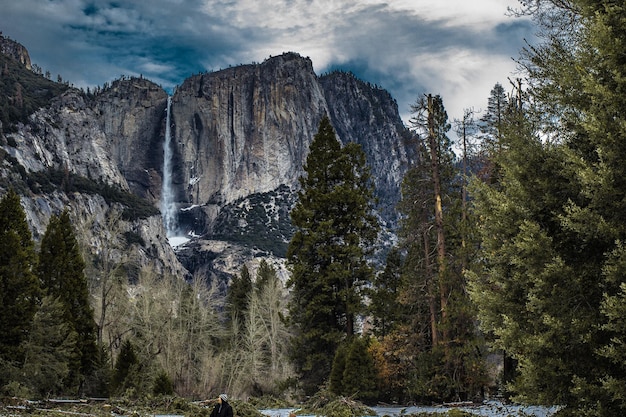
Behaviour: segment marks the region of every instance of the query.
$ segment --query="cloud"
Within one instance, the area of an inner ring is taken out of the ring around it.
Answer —
[[[460,117],[463,107],[480,107],[497,81],[503,83],[516,66],[512,60],[532,29],[528,21],[506,17],[506,7],[518,5],[516,0],[317,0],[119,0],[21,0],[6,3],[0,16],[0,29],[27,47],[34,62],[78,86],[101,85],[122,75],[142,75],[170,89],[192,74],[250,62],[260,62],[270,56],[291,50],[310,57],[318,74],[337,68],[353,71],[360,78],[388,89],[397,100],[404,119],[408,120],[408,107],[423,92],[441,93],[450,117]]]

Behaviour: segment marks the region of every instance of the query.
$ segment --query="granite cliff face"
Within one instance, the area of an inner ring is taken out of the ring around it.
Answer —
[[[411,144],[411,134],[404,126],[399,114],[396,102],[387,91],[360,80],[350,73],[334,72],[319,79],[329,106],[330,118],[333,126],[342,143],[354,142],[360,144],[367,156],[367,161],[371,171],[383,220],[393,223],[397,220],[395,205],[400,200],[400,185],[410,162],[416,157],[414,148]]]
[[[29,54],[27,50],[24,46],[17,42],[11,39],[2,36],[2,32],[0,32],[0,53],[4,55],[8,56],[14,59],[23,65],[27,70],[31,70],[31,62]]]
[[[240,66],[215,73],[196,76],[188,79],[175,91],[172,108],[175,136],[182,165],[182,184],[185,188],[185,196],[191,204],[223,204],[251,194],[273,190],[282,184],[294,184],[301,173],[302,162],[321,117],[327,110],[326,102],[309,60],[294,54],[286,54],[257,65]]]
[[[174,93],[172,107],[173,133],[175,137],[175,168],[177,195],[182,205],[198,206],[187,229],[195,232],[224,234],[223,208],[256,194],[272,193],[283,185],[295,191],[312,140],[322,116],[328,114],[342,143],[356,142],[362,145],[371,168],[383,219],[393,225],[396,220],[395,205],[400,195],[399,184],[413,156],[407,141],[408,133],[402,124],[395,101],[386,91],[359,80],[351,74],[336,72],[319,78],[314,72],[311,61],[294,53],[288,53],[255,65],[246,65],[214,73],[194,76],[186,80]],[[236,227],[231,220],[229,227]]]
[[[181,274],[212,271],[232,272],[233,265],[260,254],[282,254],[291,235],[289,212],[311,141],[324,114],[328,114],[342,143],[356,142],[362,145],[372,170],[382,220],[392,228],[396,220],[394,207],[399,198],[399,184],[413,157],[395,101],[386,91],[361,81],[351,74],[335,73],[320,77],[315,74],[310,60],[292,52],[262,62],[189,77],[177,88],[172,97],[170,110],[172,143],[173,191],[178,208],[180,229],[201,237],[177,250],[178,260],[169,244],[159,215],[146,209],[145,204],[158,208],[162,195],[163,164],[167,93],[152,82],[140,78],[120,79],[92,94],[70,89],[30,116],[27,123],[18,123],[16,131],[1,133],[0,188],[6,188],[13,182],[20,182],[31,225],[39,237],[50,215],[70,205],[81,230],[91,231],[84,236],[95,253],[108,244],[101,236],[104,231],[135,236],[136,255],[140,264],[155,263],[157,270]],[[129,214],[115,232],[106,224],[119,211]],[[60,172],[66,176],[48,184],[47,174]],[[226,253],[229,245],[240,249]]]

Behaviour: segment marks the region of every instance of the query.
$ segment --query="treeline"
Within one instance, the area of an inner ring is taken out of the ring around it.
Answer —
[[[295,232],[287,250],[289,299],[268,264],[261,267],[254,281],[246,267],[233,280],[224,301],[219,289],[199,280],[188,283],[145,270],[132,285],[115,262],[104,254],[92,263],[98,266],[91,287],[96,333],[96,343],[79,346],[71,336],[80,326],[66,318],[52,335],[42,331],[44,317],[66,317],[63,300],[42,302],[48,289],[44,276],[25,273],[43,268],[32,263],[32,250],[17,251],[25,222],[4,229],[2,279],[14,280],[9,288],[41,288],[38,297],[3,296],[3,307],[19,301],[25,304],[3,314],[2,365],[3,390],[25,387],[39,394],[99,386],[114,394],[135,395],[173,390],[180,395],[201,396],[223,390],[237,395],[289,393],[308,396],[320,391],[367,401],[432,402],[481,398],[488,393],[531,403],[562,406],[561,416],[623,416],[626,387],[625,327],[626,299],[626,75],[623,47],[626,42],[626,8],[614,1],[542,0],[522,3],[519,13],[531,16],[539,27],[540,43],[521,51],[522,78],[513,82],[510,94],[498,83],[489,95],[487,109],[477,121],[471,108],[458,120],[449,122],[441,96],[426,94],[415,102],[411,124],[418,161],[405,176],[402,187],[400,240],[389,253],[383,270],[378,271],[367,261],[378,231],[369,171],[361,148],[353,143],[342,148],[328,119],[323,117],[307,158],[296,205],[290,213]],[[59,368],[60,384],[42,389],[22,376],[43,367],[26,365],[46,340],[54,340],[60,351],[52,357],[68,365]],[[487,356],[499,355],[503,370],[495,376]],[[455,149],[448,135],[453,126],[460,140]]]
[[[4,395],[37,398],[53,396],[121,396],[132,398],[174,393],[191,398],[207,398],[211,393],[227,391],[235,394],[279,395],[278,381],[286,381],[293,375],[285,353],[286,330],[282,318],[284,299],[283,287],[277,277],[275,269],[262,261],[252,290],[245,295],[245,308],[234,302],[225,303],[222,291],[199,278],[188,282],[176,277],[159,275],[147,268],[140,269],[137,279],[129,282],[126,243],[118,236],[109,236],[99,255],[88,254],[85,261],[74,227],[79,227],[67,211],[52,217],[37,252],[18,195],[10,190],[0,202],[0,392]],[[118,227],[122,214],[111,212],[108,219],[112,231]],[[242,271],[242,280],[252,283],[247,277]],[[237,294],[235,282],[230,293]]]
[[[622,416],[626,408],[625,308],[626,304],[626,121],[626,70],[622,45],[626,44],[626,7],[613,1],[543,0],[521,3],[519,14],[532,16],[538,26],[540,42],[523,50],[519,62],[523,76],[513,81],[510,95],[499,83],[491,91],[486,112],[477,120],[470,108],[459,121],[449,122],[440,96],[421,96],[413,107],[412,127],[419,161],[405,176],[402,189],[400,242],[388,257],[385,271],[374,271],[362,262],[372,224],[367,216],[370,194],[362,180],[368,176],[356,149],[340,149],[333,141],[334,131],[323,123],[312,144],[298,202],[291,216],[297,231],[289,246],[288,259],[292,269],[290,319],[294,327],[292,354],[303,390],[309,394],[326,385],[333,393],[367,399],[422,402],[480,398],[495,381],[495,394],[528,403],[562,406],[561,416]],[[486,357],[497,352],[503,370],[494,378]],[[458,134],[460,155],[455,155],[447,133],[454,126]],[[369,319],[358,325],[361,315]]]
[[[88,178],[65,169],[51,167],[45,170],[28,172],[16,159],[6,152],[0,149],[0,162],[4,162],[10,169],[11,175],[0,180],[0,186],[12,189],[18,193],[25,194],[31,192],[35,194],[48,194],[58,191],[68,194],[75,192],[102,196],[108,204],[118,203],[123,206],[122,219],[127,220],[143,219],[160,214],[159,210],[147,200],[122,189],[118,186],[109,184],[105,182]]]
[[[26,70],[23,64],[5,55],[0,53],[0,120],[3,132],[14,132],[17,128],[17,123],[26,123],[29,115],[39,108],[44,107],[54,98],[70,87],[61,83],[56,83],[33,72]]]
[[[67,212],[51,218],[37,254],[19,197],[15,192],[9,191],[0,202],[0,243],[1,247],[0,274],[1,279],[0,350],[0,385],[5,389],[20,391],[22,386],[36,396],[62,391],[76,394],[94,371],[98,357],[96,342],[96,332],[87,284],[83,274],[84,264]]]

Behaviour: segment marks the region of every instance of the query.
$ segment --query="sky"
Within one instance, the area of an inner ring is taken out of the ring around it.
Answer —
[[[144,76],[169,91],[193,74],[261,61],[284,52],[296,52],[311,59],[317,75],[336,69],[351,71],[359,78],[388,90],[397,101],[400,114],[407,125],[410,118],[410,105],[425,93],[440,94],[450,120],[460,119],[465,109],[484,111],[491,89],[498,82],[510,90],[509,78],[516,78],[516,59],[526,40],[532,41],[534,29],[529,19],[511,17],[506,8],[520,6],[517,0],[138,0],[0,0],[0,32],[22,44],[28,49],[32,62],[51,74],[55,81],[58,75],[75,86],[86,88],[104,84],[122,76]]]

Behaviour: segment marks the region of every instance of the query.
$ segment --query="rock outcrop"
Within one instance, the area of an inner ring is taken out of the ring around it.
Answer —
[[[176,180],[181,201],[204,207],[208,217],[215,217],[221,207],[251,194],[268,192],[282,185],[294,186],[302,172],[302,164],[322,116],[328,111],[326,101],[310,61],[295,54],[291,53],[270,59],[261,64],[240,66],[215,73],[199,75],[187,79],[176,91],[173,97],[172,110],[173,130],[177,147]]]
[[[397,103],[386,90],[360,80],[350,73],[342,72],[334,72],[319,78],[326,99],[329,104],[330,118],[333,126],[343,144],[351,142],[360,144],[367,157],[367,162],[370,167],[383,220],[395,224],[397,217],[395,205],[400,200],[400,187],[403,177],[409,166],[416,156],[415,145],[411,143],[411,134],[404,126],[398,111]]]
[[[1,31],[0,34],[0,53],[1,53],[14,59],[21,63],[28,70],[32,70],[31,63],[29,54],[27,50],[24,46],[17,42],[9,38],[3,36]]]
[[[69,206],[93,253],[100,253],[112,240],[102,236],[123,233],[139,265],[153,264],[153,270],[182,275],[191,273],[216,274],[225,277],[234,269],[232,260],[271,254],[282,256],[290,236],[289,209],[294,202],[310,143],[324,114],[328,114],[342,143],[358,142],[365,151],[376,189],[381,219],[393,230],[396,221],[395,206],[400,196],[400,183],[413,158],[410,135],[402,124],[395,101],[386,91],[359,80],[351,74],[336,72],[320,77],[315,74],[310,60],[295,53],[287,53],[262,62],[189,77],[173,93],[170,110],[172,139],[174,193],[184,231],[203,236],[194,243],[177,249],[178,259],[169,244],[160,218],[132,199],[138,199],[158,209],[161,198],[163,171],[163,148],[168,95],[163,89],[148,80],[137,78],[123,78],[90,95],[71,88],[34,113],[13,132],[0,133],[0,189],[15,180],[21,181],[24,200],[36,237],[41,235],[50,215]],[[118,213],[129,213],[129,204],[135,208],[113,229],[109,222]],[[50,189],[44,179],[49,171],[62,176]],[[238,247],[236,257],[226,253],[229,247]],[[72,183],[84,178],[82,188]]]

